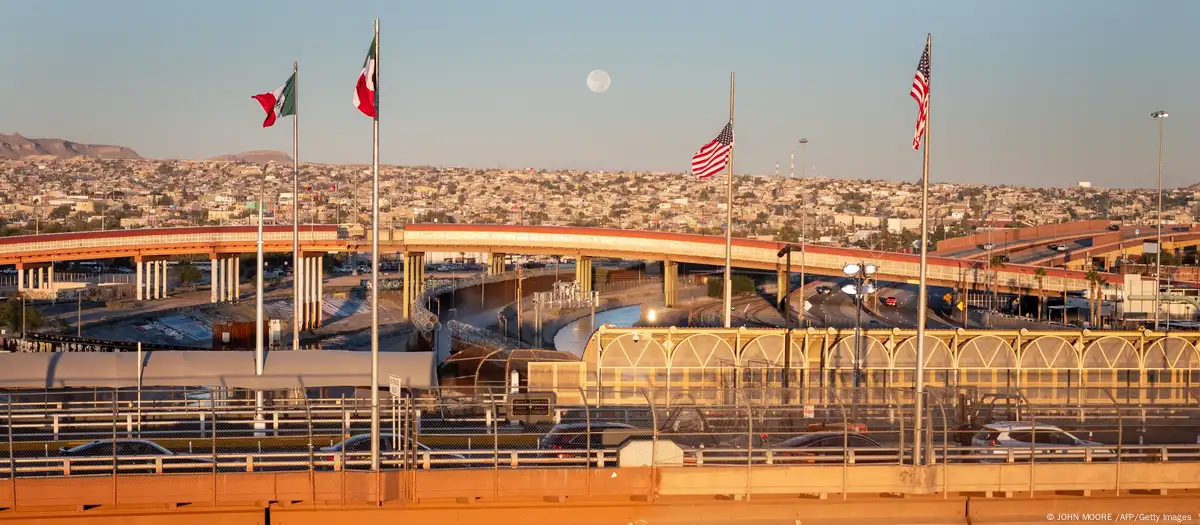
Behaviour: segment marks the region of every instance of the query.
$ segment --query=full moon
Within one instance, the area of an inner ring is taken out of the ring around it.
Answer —
[[[603,70],[593,70],[587,77],[587,86],[592,92],[599,93],[607,91],[611,84],[610,76]]]

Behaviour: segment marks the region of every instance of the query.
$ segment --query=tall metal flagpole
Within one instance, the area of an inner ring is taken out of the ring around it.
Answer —
[[[926,78],[927,87],[925,107],[925,119],[921,209],[921,224],[918,313],[915,376],[915,412],[914,433],[915,437],[913,458],[915,466],[922,464],[921,452],[922,444],[924,376],[925,346],[925,331],[927,319],[928,300],[927,295],[928,202],[929,166],[930,106],[931,79]],[[930,65],[931,63],[931,35],[927,35],[927,47],[930,51]]]
[[[270,164],[264,164],[260,181],[259,196],[257,200],[258,216],[256,251],[256,326],[255,357],[256,375],[262,376],[264,369],[264,311],[263,288],[264,247],[263,228],[264,216],[265,178]],[[262,416],[263,398],[263,392],[259,389],[256,393],[256,427]]]
[[[371,313],[371,420],[370,428],[371,440],[371,469],[377,472],[380,468],[380,415],[378,386],[379,372],[379,326],[378,309],[379,287],[379,209],[378,205],[379,191],[379,67],[379,20],[376,18],[374,32],[374,98],[375,116],[373,120],[372,207],[372,238]]]
[[[298,211],[299,204],[298,189],[298,109],[293,115],[293,146],[292,150],[293,164],[292,220],[293,228],[293,256],[292,269],[294,306],[292,350],[300,350],[300,327],[302,312],[300,288],[301,276],[300,265]],[[298,107],[298,67],[298,63],[294,62],[293,96]]]
[[[264,313],[263,290],[263,275],[264,259],[263,246],[264,240],[263,236],[265,181],[269,164],[264,164],[260,180],[259,195],[257,199],[258,217],[256,245],[256,318],[255,341],[255,370],[256,376],[261,376],[264,371]],[[264,394],[262,390],[255,390],[255,409],[254,427],[256,431],[263,428],[263,418]]]
[[[733,176],[734,171],[733,158],[733,144],[731,143],[728,162],[727,211],[725,250],[723,317],[724,328],[731,328],[731,316],[732,306],[731,301],[732,293],[731,270],[731,240],[732,218]],[[730,105],[730,111],[729,120],[732,129],[734,120],[735,80],[734,73],[731,71]]]

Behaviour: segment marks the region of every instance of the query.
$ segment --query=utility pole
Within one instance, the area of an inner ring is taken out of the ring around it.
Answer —
[[[516,304],[516,315],[517,325],[516,330],[518,345],[521,345],[523,333],[523,326],[522,322],[523,316],[523,305],[522,296],[524,272],[524,268],[518,265],[517,270],[518,276],[517,280],[515,304]]]

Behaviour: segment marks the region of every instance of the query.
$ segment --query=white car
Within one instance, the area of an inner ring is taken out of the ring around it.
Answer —
[[[986,250],[991,250],[995,248],[995,244],[991,242],[986,242],[988,243],[983,244],[983,249]]]
[[[988,447],[980,454],[1001,456],[991,461],[1006,461],[1010,449],[1015,457],[1024,460],[1029,458],[1032,453],[1036,452],[1040,461],[1042,455],[1051,456],[1043,460],[1066,459],[1081,460],[1090,447],[1094,458],[1110,458],[1115,452],[1101,443],[1082,439],[1053,425],[1035,424],[1028,422],[1000,422],[986,425],[972,437],[972,447]]]

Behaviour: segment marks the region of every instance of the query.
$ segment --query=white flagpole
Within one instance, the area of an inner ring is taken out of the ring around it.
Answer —
[[[921,454],[922,448],[923,409],[925,350],[925,333],[927,318],[928,301],[927,294],[928,197],[929,177],[929,152],[931,85],[931,78],[926,78],[926,89],[925,118],[921,208],[921,223],[918,312],[915,377],[915,412],[914,433],[916,441],[914,445],[914,465],[922,464]],[[927,46],[930,50],[930,63],[931,61],[931,35],[927,35]]]
[[[300,269],[300,264],[298,212],[299,203],[298,190],[298,63],[294,61],[293,97],[295,97],[296,110],[293,114],[293,188],[292,197],[293,251],[292,274],[293,278],[294,316],[292,325],[293,331],[292,350],[300,350],[300,327],[302,312],[300,284],[302,277]]]
[[[723,324],[726,329],[731,327],[732,306],[731,301],[732,293],[731,270],[731,240],[732,218],[733,174],[733,144],[731,143],[728,162],[727,210],[725,249],[724,287],[723,302]],[[734,119],[735,76],[731,71],[730,106],[729,122],[732,130]]]
[[[256,319],[255,342],[255,367],[256,376],[262,376],[264,371],[264,309],[263,286],[264,248],[263,224],[264,216],[265,178],[270,164],[264,164],[260,181],[259,195],[257,200],[258,216],[256,250]],[[256,407],[255,418],[255,430],[262,428],[262,412],[264,401],[264,395],[262,390],[255,390]]]
[[[372,207],[372,238],[371,309],[371,419],[371,465],[373,471],[378,471],[380,467],[380,415],[378,385],[379,373],[379,326],[378,309],[379,287],[379,208],[378,204],[379,194],[379,97],[379,20],[375,19],[374,40],[375,69],[374,74],[374,98],[375,116],[373,120]]]

